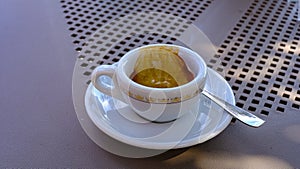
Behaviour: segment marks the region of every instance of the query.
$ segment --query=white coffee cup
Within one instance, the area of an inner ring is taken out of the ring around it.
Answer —
[[[205,61],[195,52],[187,48],[181,46],[165,44],[154,44],[152,45],[143,46],[130,51],[123,56],[118,63],[111,65],[100,65],[93,71],[91,79],[93,86],[103,93],[126,103],[140,116],[148,120],[158,122],[168,122],[179,118],[187,113],[198,113],[199,100],[200,94],[205,84],[207,72],[207,67]],[[173,48],[177,50],[180,57],[184,62],[194,76],[192,80],[185,84],[176,87],[166,88],[158,88],[145,86],[135,82],[130,78],[133,72],[137,60],[143,50],[149,48],[156,48],[154,47],[161,48],[162,47]],[[112,85],[105,84],[101,79],[100,76],[107,76],[111,78],[113,83]]]

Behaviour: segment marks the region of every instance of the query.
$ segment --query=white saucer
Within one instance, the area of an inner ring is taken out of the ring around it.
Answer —
[[[229,114],[206,98],[207,97],[201,95],[199,112],[191,112],[177,120],[167,123],[153,123],[143,119],[137,115],[131,109],[128,105],[109,96],[103,94],[97,90],[90,84],[87,89],[85,96],[85,106],[87,114],[96,126],[102,131],[111,137],[119,141],[136,147],[159,150],[163,150],[187,147],[201,143],[202,143],[214,137],[224,130],[229,124],[232,118]],[[217,73],[209,68],[207,81],[205,85],[205,89],[230,103],[235,104],[235,101],[233,93],[227,82]]]

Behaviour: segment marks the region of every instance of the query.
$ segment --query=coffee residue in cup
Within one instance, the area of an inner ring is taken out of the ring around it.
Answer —
[[[159,46],[149,47],[139,50],[139,56],[134,67],[134,71],[130,77],[135,82],[145,86],[157,88],[170,88],[179,86],[187,83],[192,80],[193,80],[194,76],[187,66],[183,59],[179,56],[179,52],[178,48],[174,47]]]

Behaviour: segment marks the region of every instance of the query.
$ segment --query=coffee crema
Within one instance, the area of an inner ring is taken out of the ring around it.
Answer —
[[[135,82],[148,87],[159,88],[170,88],[179,86],[187,83],[192,80],[193,80],[194,76],[192,72],[188,68],[186,64],[183,59],[179,56],[179,52],[178,48],[174,47],[161,46],[157,47],[148,47],[140,50],[138,58],[135,65],[134,70],[130,77]]]

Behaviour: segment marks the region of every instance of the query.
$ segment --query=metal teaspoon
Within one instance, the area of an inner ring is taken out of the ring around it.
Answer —
[[[217,97],[205,90],[203,90],[202,93],[205,96],[221,107],[225,110],[231,115],[242,122],[252,127],[260,127],[265,121],[256,116],[249,112],[240,108],[225,101],[224,100]]]

